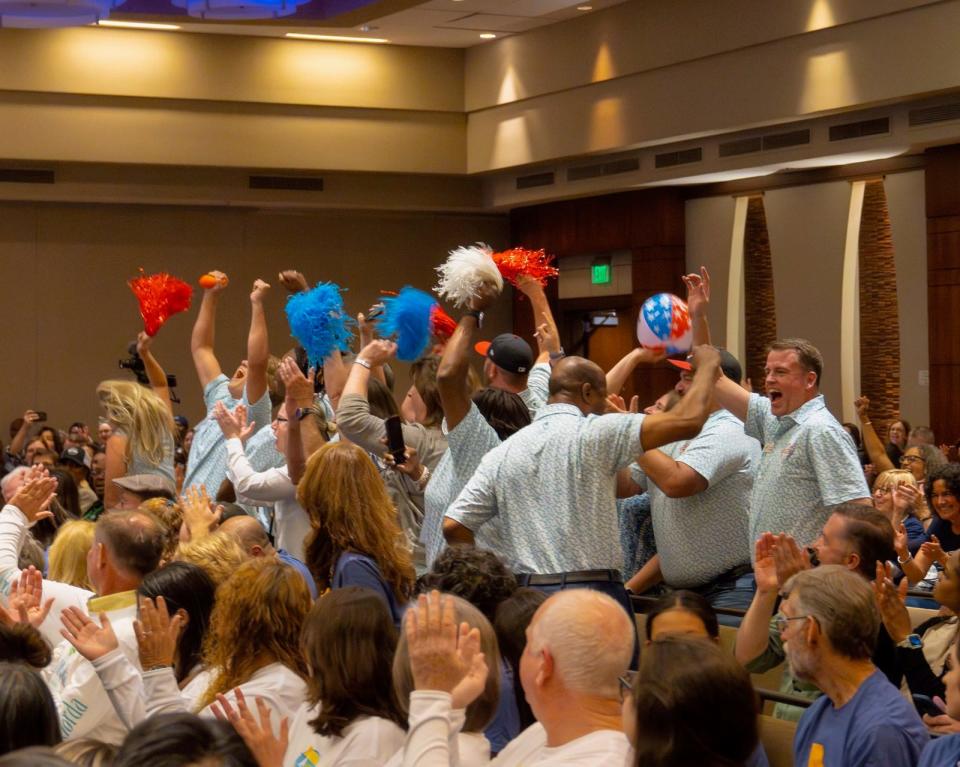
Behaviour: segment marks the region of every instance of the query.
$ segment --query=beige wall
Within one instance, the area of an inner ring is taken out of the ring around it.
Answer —
[[[340,213],[287,213],[219,208],[0,204],[0,284],[4,287],[5,320],[0,326],[0,348],[4,349],[6,385],[0,389],[0,417],[11,419],[29,408],[47,409],[52,422],[64,429],[74,418],[93,422],[98,414],[94,390],[99,379],[121,375],[116,363],[142,326],[134,297],[125,283],[141,266],[149,272],[165,270],[190,281],[211,268],[220,267],[231,275],[231,285],[221,305],[215,348],[228,375],[243,356],[249,319],[248,287],[258,275],[274,283],[268,306],[272,351],[281,353],[292,345],[283,310],[283,293],[274,282],[278,270],[298,266],[311,281],[332,280],[347,288],[346,305],[352,313],[366,309],[383,289],[397,289],[408,282],[427,290],[435,283],[434,269],[450,247],[480,240],[501,248],[507,241],[506,219],[492,216]],[[181,413],[193,421],[203,412],[201,394],[189,355],[189,336],[197,305],[189,313],[174,317],[158,336],[155,353],[168,370],[180,378]],[[511,328],[509,302],[505,298],[491,314],[485,333],[493,335]]]
[[[604,153],[767,125],[955,89],[960,81],[960,65],[954,55],[954,30],[960,27],[960,3],[880,2],[814,0],[774,3],[743,0],[732,2],[647,3],[635,1],[586,17],[471,50],[467,57],[468,171],[489,171],[595,153]]]
[[[840,352],[841,277],[850,197],[850,182],[841,181],[765,191],[764,203],[771,248],[779,337],[798,336],[807,338],[821,349],[825,366],[822,391],[832,412],[840,417]],[[929,388],[920,383],[920,373],[928,367],[925,218],[922,170],[888,175],[885,181],[895,251],[901,335],[901,404],[904,417],[924,423],[929,417]],[[710,270],[713,282],[711,332],[718,343],[724,344],[730,241],[733,223],[733,198],[725,196],[690,200],[686,206],[687,267],[692,270],[703,264]]]
[[[466,170],[466,120],[463,111],[463,55],[462,50],[320,43],[292,40],[199,34],[177,34],[85,27],[59,30],[0,30],[0,122],[3,138],[0,158],[29,161],[97,162],[458,174]]]

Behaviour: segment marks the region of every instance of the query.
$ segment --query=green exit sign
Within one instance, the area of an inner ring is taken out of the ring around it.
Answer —
[[[608,263],[596,263],[591,266],[591,282],[596,285],[609,284],[611,281],[611,265]]]

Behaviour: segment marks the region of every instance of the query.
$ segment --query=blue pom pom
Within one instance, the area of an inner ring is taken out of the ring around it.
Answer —
[[[357,323],[345,312],[341,295],[342,289],[334,283],[320,283],[311,290],[295,294],[288,298],[285,309],[292,335],[306,351],[310,364],[319,366],[335,350],[348,351],[353,334],[350,326]]]
[[[404,286],[397,296],[388,296],[383,299],[384,311],[377,323],[379,334],[386,339],[396,335],[397,349],[397,358],[402,361],[415,361],[427,350],[431,336],[430,317],[432,308],[436,302],[433,296],[409,286]]]

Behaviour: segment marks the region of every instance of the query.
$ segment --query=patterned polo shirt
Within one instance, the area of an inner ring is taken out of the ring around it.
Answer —
[[[536,415],[537,411],[546,404],[549,396],[549,380],[552,372],[549,364],[543,363],[537,363],[531,369],[528,376],[527,388],[518,394],[526,405],[532,418]]]
[[[754,541],[764,532],[791,534],[801,546],[812,544],[818,537],[830,512],[817,509],[870,496],[858,455],[851,438],[826,407],[824,397],[819,395],[785,416],[777,417],[772,414],[769,399],[753,392],[750,396],[745,433],[759,440],[763,445],[759,471],[755,479],[750,505],[750,540]],[[750,545],[751,559],[755,553]]]
[[[670,498],[634,464],[631,468],[634,480],[650,493],[654,533],[664,581],[671,587],[688,588],[703,586],[737,566],[749,562],[749,501],[760,459],[761,449],[759,442],[744,433],[743,423],[727,410],[717,410],[710,415],[698,436],[692,440],[672,443],[661,448],[666,455],[689,466],[707,481],[708,487],[702,492],[684,498]]]
[[[447,431],[445,420],[442,427],[447,436],[447,449],[429,480],[424,494],[425,510],[420,539],[425,548],[426,565],[429,569],[446,544],[442,531],[442,524],[445,512],[474,474],[482,459],[488,452],[501,444],[496,431],[488,424],[475,404],[471,403],[468,413],[453,430]],[[477,539],[477,546],[483,548],[491,548],[488,541]]]
[[[495,518],[502,541],[496,551],[510,568],[519,573],[558,573],[601,568],[623,570],[615,494],[617,473],[642,452],[640,436],[643,414],[615,414],[584,417],[576,405],[553,403],[540,408],[533,422],[484,456],[477,471],[445,514],[479,535],[486,523]]]
[[[227,458],[226,441],[213,412],[217,402],[223,402],[228,409],[232,409],[241,402],[248,406],[248,420],[256,424],[256,432],[271,423],[271,404],[269,392],[265,392],[258,402],[251,406],[247,400],[245,386],[242,399],[238,401],[231,396],[228,388],[229,378],[222,373],[207,384],[204,390],[204,401],[207,411],[205,418],[196,425],[183,487],[201,485],[205,487],[210,498],[215,498],[221,483],[226,478]]]

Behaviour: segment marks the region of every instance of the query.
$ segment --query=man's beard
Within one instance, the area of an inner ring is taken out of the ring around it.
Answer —
[[[815,660],[814,655],[803,640],[792,640],[785,644],[785,648],[788,662],[791,672],[796,678],[806,681],[812,681],[815,668]]]

